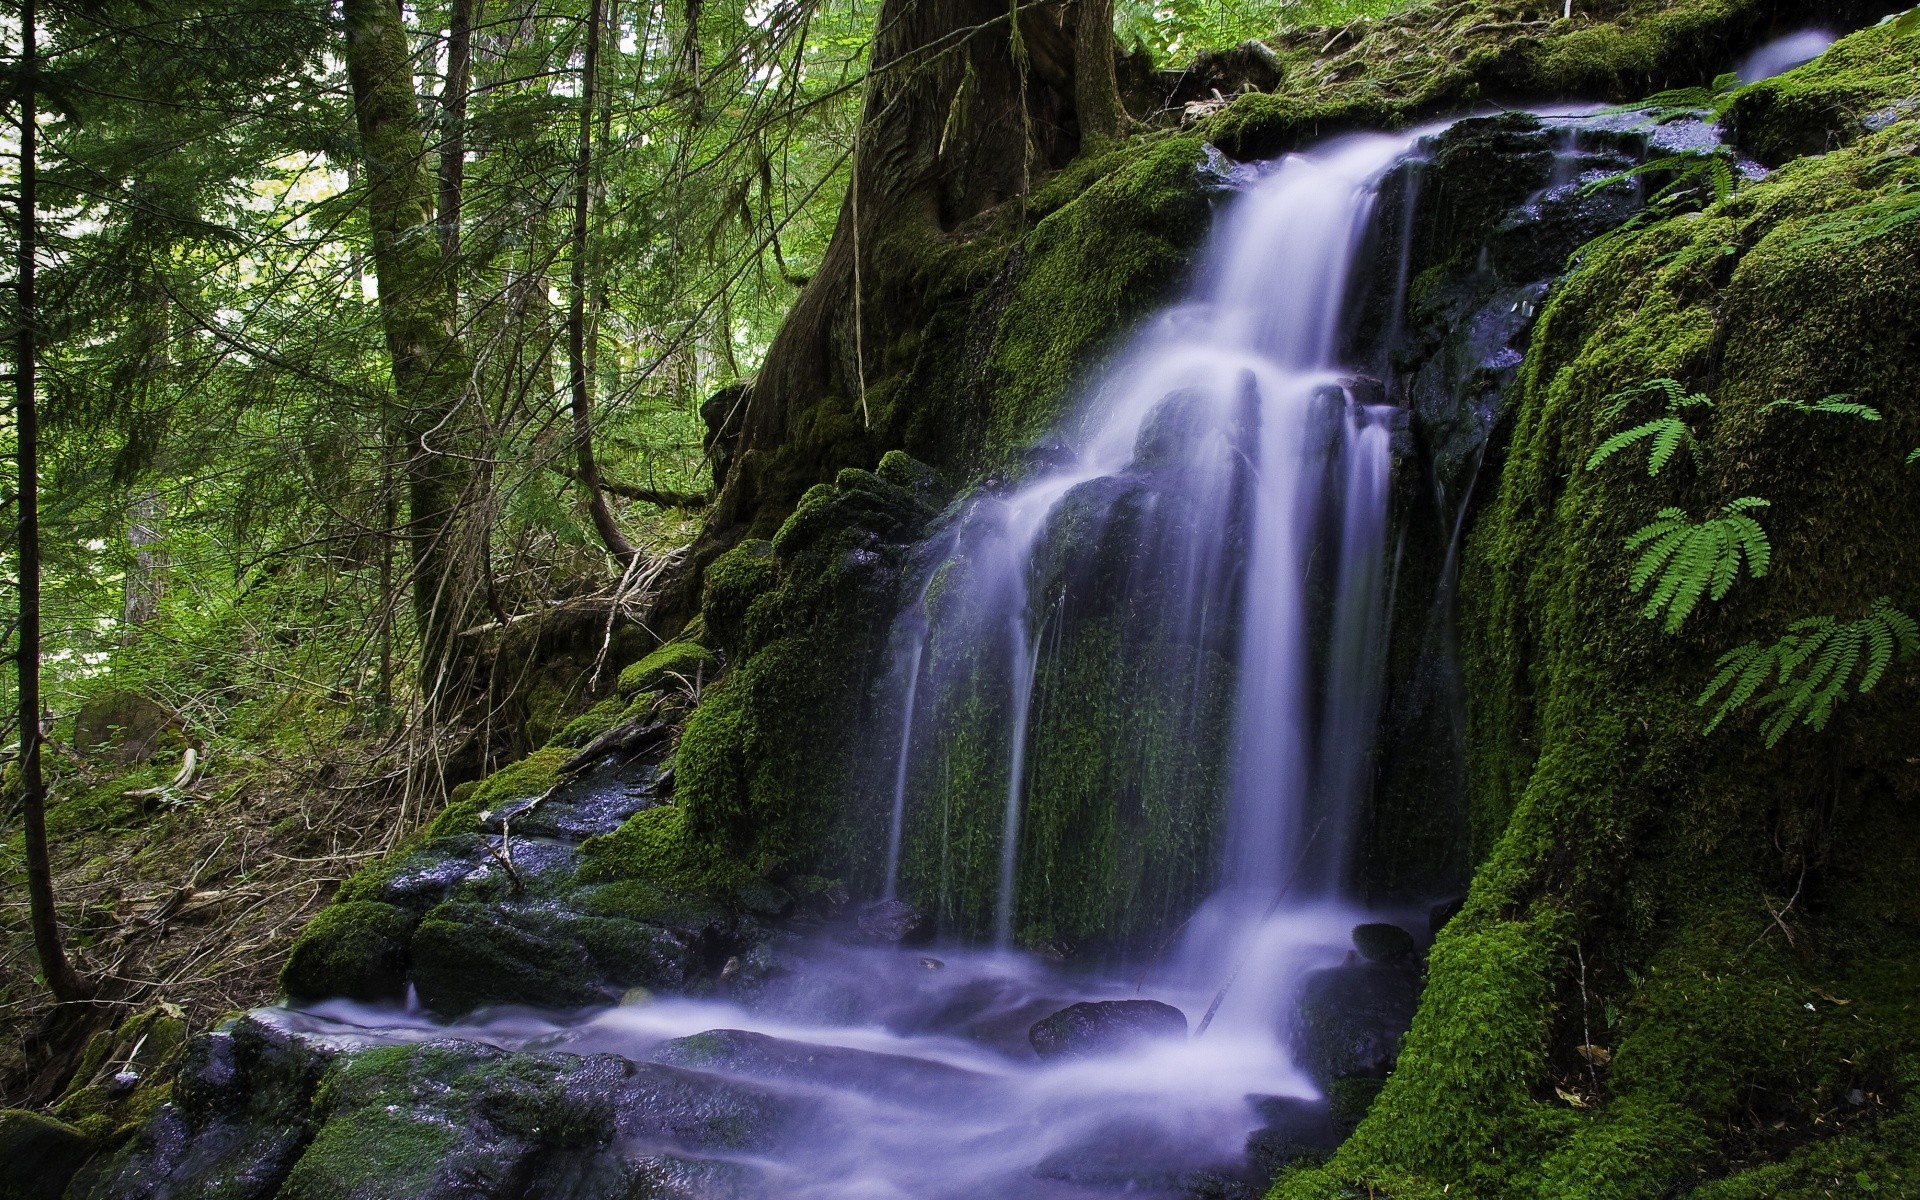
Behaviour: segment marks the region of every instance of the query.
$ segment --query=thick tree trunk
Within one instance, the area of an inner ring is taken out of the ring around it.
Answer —
[[[585,30],[571,247],[568,340],[571,412],[574,431],[578,479],[585,488],[591,520],[605,548],[624,567],[630,564],[637,552],[614,518],[601,483],[593,449],[592,406],[589,341],[592,336],[587,310],[588,291],[589,217],[594,181],[593,136],[597,107],[597,76],[603,0],[591,0]]]
[[[35,0],[24,0],[20,16],[23,43],[19,77],[20,107],[15,384],[18,484],[19,623],[17,649],[21,784],[30,923],[42,974],[53,995],[62,1002],[82,999],[91,993],[65,955],[55,910],[45,818],[46,789],[42,770],[40,551],[37,497],[38,475],[36,294],[37,218],[37,16]]]
[[[375,267],[385,335],[392,362],[409,499],[408,532],[413,561],[412,593],[422,650],[422,691],[443,701],[454,652],[452,634],[469,623],[479,576],[476,561],[480,539],[463,518],[478,482],[473,464],[481,415],[470,394],[469,361],[456,327],[442,244],[433,227],[433,198],[407,40],[399,8],[389,0],[343,0],[345,53],[366,175]]]
[[[1074,97],[1082,139],[1113,138],[1124,133],[1128,119],[1119,94],[1114,52],[1113,23],[1113,0],[1078,0],[1075,27],[1075,54]]]
[[[930,239],[942,238],[962,222],[1027,191],[1037,176],[1058,167],[1076,154],[1089,125],[1076,106],[1080,95],[1099,99],[1092,132],[1120,132],[1119,99],[1113,78],[1110,0],[1086,5],[1089,20],[1106,34],[1085,39],[1098,63],[1092,73],[1076,71],[1076,15],[1066,0],[1011,9],[1001,0],[886,0],[879,14],[849,193],[827,251],[771,346],[747,400],[736,448],[745,469],[732,470],[715,515],[715,531],[780,511],[809,480],[762,481],[751,460],[788,442],[796,417],[824,398],[838,396],[876,426],[888,415],[863,409],[863,383],[872,375],[874,354],[924,318],[913,278]]]

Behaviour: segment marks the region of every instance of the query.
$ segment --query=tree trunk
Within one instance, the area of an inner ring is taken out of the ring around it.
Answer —
[[[1113,0],[1077,0],[1074,63],[1074,97],[1082,139],[1118,137],[1124,132],[1128,119],[1119,94],[1114,52],[1113,23]]]
[[[578,477],[587,494],[589,510],[596,532],[609,553],[624,567],[631,563],[637,552],[616,523],[601,484],[592,444],[592,382],[588,375],[590,326],[587,313],[589,234],[589,212],[593,188],[593,133],[596,115],[598,57],[603,0],[590,0],[584,44],[571,247],[568,346],[571,405]]]
[[[449,18],[446,74],[441,105],[441,139],[438,162],[438,194],[437,217],[442,253],[448,265],[447,289],[456,314],[458,308],[459,280],[452,268],[460,250],[464,179],[465,127],[468,108],[472,27],[475,17],[475,0],[453,0]]]
[[[345,55],[366,172],[374,264],[385,336],[392,365],[409,500],[408,535],[413,558],[412,598],[421,640],[421,691],[444,704],[454,652],[453,634],[468,623],[477,589],[479,536],[462,517],[478,482],[473,464],[480,425],[478,408],[470,394],[468,356],[456,329],[442,244],[432,227],[433,193],[424,166],[426,155],[407,39],[399,8],[389,0],[343,0]]]
[[[41,971],[51,991],[60,1002],[82,999],[91,993],[65,955],[55,910],[45,818],[46,791],[42,768],[40,557],[37,493],[38,486],[36,245],[37,239],[37,16],[35,0],[24,0],[21,12],[22,49],[18,79],[21,111],[19,140],[16,347],[15,373],[18,486],[19,623],[17,650],[21,785],[30,923]]]
[[[750,468],[754,451],[769,452],[787,441],[796,417],[827,396],[842,397],[859,413],[862,378],[872,371],[871,348],[886,346],[923,319],[913,278],[928,240],[1030,188],[1036,174],[1056,169],[1078,152],[1084,123],[1076,114],[1075,42],[1065,1],[1018,8],[1020,51],[1017,55],[1004,0],[886,0],[879,14],[849,193],[827,251],[773,342],[749,394],[739,436],[737,461]],[[763,484],[752,469],[733,469],[713,520],[715,531],[778,513],[795,498],[794,480]],[[1106,39],[1104,95],[1113,90],[1110,19]],[[884,438],[888,413],[873,411],[870,420]],[[1117,125],[1104,107],[1099,121]]]
[[[164,529],[167,507],[164,495],[155,487],[138,487],[130,498],[128,517],[128,540],[133,555],[124,579],[122,625],[129,641],[139,629],[157,615],[159,604],[165,593],[169,561],[164,545]]]

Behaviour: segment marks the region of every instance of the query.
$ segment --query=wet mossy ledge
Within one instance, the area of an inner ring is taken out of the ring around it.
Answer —
[[[1797,725],[1769,750],[1752,705],[1709,735],[1699,698],[1725,651],[1772,640],[1805,617],[1861,618],[1882,595],[1911,611],[1920,600],[1920,477],[1906,459],[1920,439],[1912,370],[1920,349],[1920,222],[1887,223],[1920,183],[1912,97],[1920,94],[1920,41],[1883,26],[1855,34],[1817,62],[1736,97],[1738,137],[1764,154],[1817,142],[1818,149],[1716,204],[1591,245],[1548,303],[1516,391],[1498,488],[1471,528],[1462,578],[1476,871],[1467,904],[1434,945],[1420,1007],[1395,1070],[1361,1126],[1326,1167],[1284,1175],[1274,1196],[1789,1197],[1910,1193],[1920,1186],[1920,1007],[1920,766],[1912,755],[1920,682],[1910,661],[1864,695],[1850,691],[1823,730]],[[1647,617],[1630,584],[1628,538],[1666,505],[1699,514],[1742,496],[1764,497],[1773,569],[1700,606],[1673,635]],[[1654,412],[1619,408],[1621,392],[1666,377],[1713,398],[1694,430],[1704,451],[1651,475],[1638,460],[1589,463],[1607,437]],[[1879,413],[1878,421],[1805,407],[1840,394]]]

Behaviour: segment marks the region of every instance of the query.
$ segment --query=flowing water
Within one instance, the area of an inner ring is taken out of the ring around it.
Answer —
[[[896,688],[877,768],[884,771],[884,897],[937,895],[953,872],[908,874],[916,822],[944,844],[956,836],[952,808],[932,809],[925,784],[961,709],[997,722],[998,773],[979,787],[995,804],[976,824],[998,833],[989,853],[991,905],[972,932],[992,935],[993,947],[874,948],[817,938],[783,944],[783,969],[759,990],[731,999],[662,998],[562,1015],[498,1009],[448,1026],[420,1012],[334,1002],[255,1015],[338,1047],[459,1039],[513,1049],[605,1053],[692,1070],[715,1087],[757,1087],[786,1107],[776,1135],[673,1148],[676,1155],[730,1171],[726,1186],[684,1193],[852,1200],[1254,1195],[1273,1162],[1249,1164],[1249,1140],[1327,1150],[1336,1137],[1300,1057],[1295,1001],[1311,973],[1349,961],[1356,922],[1424,923],[1425,914],[1368,912],[1347,888],[1379,724],[1392,583],[1388,493],[1403,416],[1343,359],[1382,182],[1428,131],[1353,136],[1241,173],[1188,295],[1141,330],[1089,395],[1075,439],[1019,487],[968,502],[927,549],[930,566],[894,631]],[[1168,693],[1192,710],[1217,691],[1227,720],[1209,888],[1153,953],[1095,975],[1008,948],[1024,930],[1022,852],[1046,703],[1037,680],[1061,651],[1076,580],[1108,578],[1059,568],[1060,561],[1115,555],[1117,536],[1131,629],[1166,647]],[[1030,1025],[1074,1002],[1139,998],[1178,1006],[1194,1031],[1074,1057],[1039,1059],[1027,1043]]]
[[[712,1077],[768,1082],[768,1048],[800,1047],[806,1069],[779,1082],[808,1111],[807,1128],[772,1153],[701,1152],[749,1172],[749,1194],[833,1198],[1026,1197],[1190,1194],[1200,1174],[1257,1185],[1247,1166],[1247,1136],[1263,1128],[1298,1145],[1332,1145],[1323,1105],[1289,1049],[1289,996],[1307,970],[1344,961],[1353,924],[1368,918],[1342,896],[1342,881],[1380,704],[1387,583],[1387,497],[1396,414],[1339,362],[1352,273],[1366,239],[1382,177],[1419,142],[1415,134],[1354,136],[1248,171],[1203,260],[1192,296],[1143,330],[1094,395],[1078,449],[1016,491],[975,502],[936,549],[972,567],[964,589],[947,588],[944,628],[927,616],[926,587],[898,630],[900,691],[885,895],[897,893],[914,749],[931,712],[931,643],[970,639],[999,657],[1009,723],[994,948],[873,949],[818,940],[789,949],[788,971],[749,1004],[671,998],[565,1016],[501,1011],[447,1027],[421,1014],[332,1002],[270,1019],[343,1045],[460,1038],[520,1050],[609,1051],[637,1061],[675,1052],[673,1039],[722,1028],[776,1039],[701,1060]],[[1187,644],[1222,646],[1233,663],[1233,739],[1217,890],[1162,956],[1123,975],[1090,976],[1005,947],[1015,927],[1026,742],[1036,666],[1052,632],[1031,588],[1035,559],[1061,506],[1090,485],[1147,473],[1160,489],[1136,551],[1174,580],[1151,615]],[[1201,1034],[1136,1042],[1111,1053],[1040,1061],[1027,1044],[1028,1026],[1070,1003],[1146,997],[1178,1006]]]

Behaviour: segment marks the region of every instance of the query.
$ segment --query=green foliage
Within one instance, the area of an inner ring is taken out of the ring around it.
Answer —
[[[1724,598],[1738,578],[1743,558],[1750,574],[1757,579],[1766,575],[1772,551],[1766,532],[1748,512],[1770,505],[1768,500],[1748,496],[1723,506],[1720,515],[1694,523],[1680,507],[1664,507],[1654,520],[1624,540],[1627,550],[1643,550],[1630,575],[1630,588],[1637,593],[1653,585],[1642,613],[1650,620],[1665,612],[1664,631],[1675,634],[1703,596],[1717,601]]]
[[[1826,396],[1819,400],[1810,402],[1786,399],[1776,400],[1767,405],[1768,408],[1785,407],[1802,412],[1852,416],[1870,422],[1882,421],[1883,417],[1879,410],[1869,405],[1853,402],[1848,394],[1840,393]]]
[[[1920,186],[1904,184],[1870,200],[1814,222],[1797,238],[1797,244],[1806,247],[1835,246],[1847,247],[1894,233],[1920,219]]]
[[[1586,461],[1584,468],[1591,471],[1614,455],[1643,439],[1653,439],[1647,467],[1648,476],[1657,476],[1681,446],[1685,446],[1698,464],[1703,454],[1699,442],[1679,414],[1688,408],[1712,408],[1712,401],[1704,394],[1687,392],[1676,380],[1662,377],[1607,397],[1613,404],[1608,410],[1608,417],[1617,416],[1634,397],[1657,391],[1666,397],[1666,415],[1615,434],[1607,439]]]
[[[1845,699],[1850,685],[1856,694],[1870,693],[1896,658],[1905,659],[1920,650],[1920,624],[1882,595],[1867,616],[1846,622],[1827,615],[1796,621],[1780,639],[1770,644],[1748,643],[1722,656],[1716,665],[1719,670],[1695,702],[1703,707],[1725,691],[1706,731],[1713,731],[1732,713],[1752,700],[1758,707],[1772,709],[1761,726],[1766,745],[1771,749],[1797,722],[1817,730],[1824,729],[1836,705]]]

